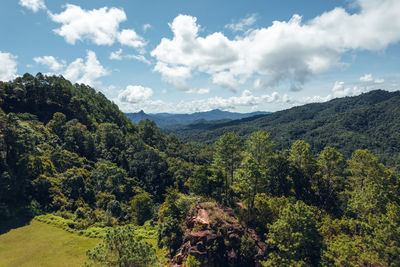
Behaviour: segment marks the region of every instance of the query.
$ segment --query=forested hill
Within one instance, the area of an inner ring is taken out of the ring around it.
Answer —
[[[9,82],[0,82],[0,233],[10,227],[15,226],[19,219],[25,220],[36,214],[63,210],[67,215],[79,212],[83,225],[104,222],[111,214],[118,224],[131,219],[131,215],[128,211],[128,203],[134,195],[142,193],[153,201],[160,202],[163,198],[166,188],[174,184],[179,187],[185,180],[179,181],[176,177],[187,179],[186,169],[197,160],[199,153],[176,138],[162,134],[152,121],[144,121],[135,126],[110,100],[86,85],[72,84],[61,76],[45,76],[39,73],[35,76],[28,74]],[[179,170],[179,175],[174,174]]]
[[[133,125],[119,109],[117,105],[108,100],[103,94],[97,93],[94,89],[82,84],[77,84],[73,85],[67,80],[62,77],[52,76],[45,76],[39,73],[36,77],[27,74],[8,83],[0,82],[0,106],[5,113],[27,113],[36,115],[39,120],[46,123],[50,120],[55,112],[60,112],[66,115],[66,119],[69,120],[74,118],[91,129],[95,128],[98,123],[115,123],[125,132],[132,129]]]
[[[191,123],[198,122],[204,120],[208,121],[215,120],[232,120],[245,118],[254,116],[259,115],[263,115],[271,113],[269,112],[264,112],[260,111],[248,113],[241,113],[224,111],[217,109],[205,112],[198,112],[190,114],[181,114],[161,113],[147,114],[142,111],[135,113],[126,113],[126,116],[134,122],[139,124],[139,121],[148,119],[153,121],[160,127],[164,127],[174,125],[186,125]]]
[[[226,122],[204,122],[182,126],[169,127],[164,130],[169,133],[174,133],[185,140],[210,144],[214,142],[222,135],[227,132],[233,131],[242,136],[247,136],[256,130],[263,129],[270,133],[272,138],[280,149],[286,149],[296,140],[301,139],[310,143],[314,152],[319,152],[326,146],[331,146],[337,149],[347,157],[357,148],[367,148],[383,160],[393,162],[399,158],[400,146],[400,91],[392,92],[381,90],[376,90],[353,97],[338,98],[325,103],[316,103],[300,106],[266,115],[258,116]]]

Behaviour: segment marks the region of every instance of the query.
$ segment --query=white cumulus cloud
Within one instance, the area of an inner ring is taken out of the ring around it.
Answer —
[[[163,38],[151,54],[157,61],[154,70],[161,73],[164,80],[178,87],[186,88],[188,80],[194,71],[208,74],[214,83],[232,89],[250,79],[259,78],[259,87],[268,87],[275,86],[283,81],[288,82],[292,90],[300,90],[305,82],[314,75],[342,65],[341,58],[345,52],[362,50],[375,51],[384,50],[388,45],[400,42],[400,17],[397,12],[400,8],[400,1],[394,0],[354,0],[360,7],[358,13],[349,13],[344,8],[338,7],[307,21],[303,21],[300,15],[294,14],[289,21],[274,21],[271,26],[247,31],[239,34],[232,39],[227,38],[223,33],[217,32],[201,37],[199,33],[200,26],[197,22],[197,18],[186,15],[178,15],[169,25],[174,38]]]
[[[126,103],[137,104],[141,103],[144,104],[153,94],[153,90],[150,88],[145,87],[138,85],[128,85],[125,90],[121,91],[118,95],[118,100],[121,102]]]
[[[20,0],[19,2],[19,6],[20,5],[31,10],[36,13],[38,11],[41,9],[47,9],[45,4],[44,1],[45,0]]]
[[[87,40],[97,45],[112,45],[117,41],[124,45],[130,46],[135,48],[142,47],[146,45],[142,37],[137,34],[133,29],[125,29],[121,31],[118,29],[121,22],[126,21],[127,17],[123,9],[112,7],[106,7],[90,10],[84,10],[79,6],[71,4],[67,4],[64,11],[58,14],[49,13],[51,20],[58,23],[62,24],[62,26],[54,30],[55,33],[63,37],[67,43],[74,44],[78,41],[82,41]]]
[[[61,70],[65,67],[65,61],[63,60],[59,62],[55,57],[51,56],[45,56],[41,57],[34,57],[33,60],[37,63],[42,64],[46,66],[50,69],[55,72],[57,72]]]
[[[162,75],[162,79],[167,82],[172,84],[177,88],[184,91],[190,90],[187,84],[187,79],[191,78],[191,72],[190,68],[183,66],[178,66],[170,67],[169,65],[162,62],[158,62],[154,68],[154,71],[159,71]]]
[[[110,53],[109,59],[114,60],[132,59],[140,61],[148,65],[152,64],[151,63],[146,57],[142,55],[128,54],[123,54],[123,50],[121,49],[118,50]]]
[[[17,57],[9,53],[0,51],[0,81],[8,81],[13,79],[16,77],[17,67],[17,60],[16,62]]]
[[[129,46],[135,48],[137,48],[145,46],[146,44],[143,38],[137,34],[134,30],[130,29],[124,29],[119,33],[118,38],[119,42],[123,45]]]
[[[369,82],[373,81],[373,78],[371,74],[365,74],[364,76],[360,77],[360,81],[365,82]]]
[[[109,74],[109,71],[103,67],[97,58],[95,52],[88,50],[86,60],[82,58],[78,58],[67,66],[67,67],[62,73],[65,78],[77,83],[83,83],[91,86],[96,87],[100,86],[100,83],[96,80]]]

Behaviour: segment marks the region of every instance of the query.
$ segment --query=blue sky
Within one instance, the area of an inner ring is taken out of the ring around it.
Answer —
[[[132,112],[143,110],[150,113],[163,112],[182,113],[220,109],[243,112],[258,110],[273,111],[311,102],[326,101],[336,97],[351,96],[375,89],[398,90],[400,82],[400,1],[396,0],[322,0],[191,1],[137,1],[73,0],[69,1],[29,0],[3,0],[0,9],[0,32],[3,37],[0,43],[0,80],[6,81],[27,72],[62,75],[74,82],[89,84],[119,105],[123,111]]]

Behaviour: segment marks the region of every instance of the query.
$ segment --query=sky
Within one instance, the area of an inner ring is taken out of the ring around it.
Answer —
[[[61,75],[75,83],[88,84],[117,104],[123,112],[135,112],[143,110],[147,113],[169,112],[174,113],[188,113],[218,109],[240,112],[265,111],[276,111],[312,102],[323,102],[337,97],[352,96],[375,89],[400,90],[400,0],[256,0],[242,1],[238,0],[200,1],[176,0],[131,1],[123,0],[2,0],[0,4],[0,81],[8,81],[26,73],[36,74]]]

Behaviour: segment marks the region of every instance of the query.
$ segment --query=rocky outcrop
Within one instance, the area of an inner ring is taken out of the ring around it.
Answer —
[[[266,245],[262,241],[255,231],[251,229],[246,229],[234,218],[232,209],[220,207],[215,203],[207,202],[198,205],[190,212],[186,221],[186,230],[183,242],[178,252],[172,261],[175,266],[182,266],[189,254],[193,255],[197,260],[201,262],[201,266],[258,266],[257,262],[262,258],[266,249]],[[253,240],[250,250],[243,250],[242,239],[245,234]]]

